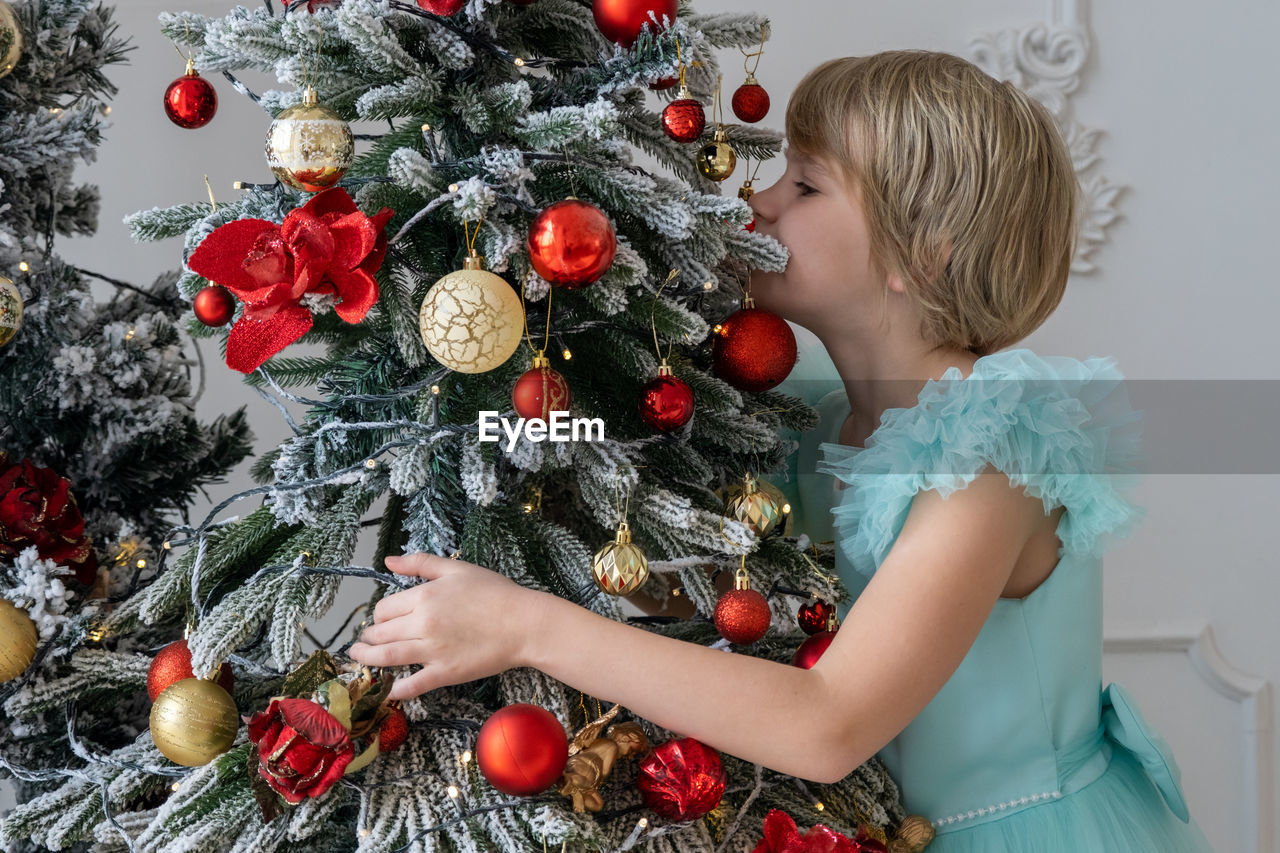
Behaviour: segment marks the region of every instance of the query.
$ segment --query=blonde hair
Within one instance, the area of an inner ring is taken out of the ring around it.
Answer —
[[[1078,184],[1069,151],[1051,115],[1043,106],[1008,82],[998,82],[969,62],[949,54],[919,51],[897,51],[828,61],[806,75],[791,98],[786,117],[788,143],[800,153],[828,158],[841,168],[850,187],[859,191],[868,222],[873,260],[881,270],[901,276],[908,296],[920,308],[924,340],[985,355],[1015,343],[1039,327],[1061,301],[1076,246]]]

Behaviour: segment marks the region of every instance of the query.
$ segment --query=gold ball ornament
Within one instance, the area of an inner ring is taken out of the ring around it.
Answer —
[[[701,147],[696,157],[696,164],[700,172],[706,177],[715,181],[721,182],[729,178],[733,173],[736,167],[737,157],[735,151],[727,140],[727,135],[723,129],[719,129],[715,132],[713,141]]]
[[[758,537],[764,537],[773,531],[789,510],[784,497],[781,501],[762,487],[762,482],[747,473],[741,483],[730,487],[725,509],[725,514],[748,526]],[[768,486],[772,491],[777,492],[776,487]]]
[[[600,589],[609,594],[623,596],[636,592],[648,580],[649,572],[647,559],[641,549],[631,541],[631,534],[627,521],[621,521],[614,541],[603,547],[593,557],[592,574]]]
[[[0,276],[0,347],[5,346],[17,335],[22,323],[23,311],[23,302],[20,294],[16,286],[10,279]]]
[[[6,599],[0,598],[0,683],[5,683],[22,675],[30,665],[34,658],[38,643],[38,636],[36,626],[26,611],[16,606]]]
[[[22,31],[12,7],[5,0],[0,0],[0,78],[6,76],[13,70],[20,58],[23,45]]]
[[[455,371],[471,374],[483,373],[501,366],[514,354],[522,339],[524,318],[521,302],[511,285],[499,276],[483,269],[483,259],[473,254],[464,260],[464,269],[450,273],[438,280],[427,293],[420,310],[420,332],[426,348],[437,361]]]
[[[190,767],[202,766],[229,749],[234,741],[239,727],[239,718],[232,696],[214,682],[195,678],[188,678],[175,682],[160,693],[152,707],[150,718],[150,729],[154,742],[161,753],[177,764]]]
[[[302,103],[283,110],[270,125],[265,144],[266,159],[274,174],[283,182],[295,188],[315,192],[334,185],[351,166],[354,155],[354,139],[349,125],[334,111],[319,103],[315,89],[307,88]]]

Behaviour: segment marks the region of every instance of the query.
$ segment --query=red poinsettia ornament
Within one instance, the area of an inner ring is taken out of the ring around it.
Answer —
[[[371,218],[362,213],[344,188],[332,188],[314,195],[305,205],[290,212],[281,225],[259,219],[244,219],[224,224],[208,236],[192,254],[187,264],[192,271],[225,287],[245,304],[245,310],[228,335],[227,366],[248,374],[306,333],[313,324],[312,312],[301,302],[305,296],[330,296],[336,299],[335,311],[343,321],[354,324],[362,321],[378,299],[379,289],[374,276],[384,260],[387,242],[383,229],[395,212],[385,207]]]
[[[256,745],[259,759],[259,775],[290,804],[298,805],[303,799],[323,795],[343,776],[354,755],[354,747],[344,724],[316,702],[300,698],[272,699],[266,710],[248,718],[248,739]]]
[[[802,836],[799,832],[793,818],[782,810],[774,809],[767,814],[763,824],[764,837],[752,853],[887,853],[888,848],[869,834],[864,827],[860,828],[854,840],[821,824],[816,825]]]
[[[35,547],[40,558],[71,568],[79,582],[90,586],[97,577],[98,562],[89,538],[84,531],[84,520],[70,489],[70,482],[50,469],[36,466],[29,460],[10,462],[4,453],[0,453],[0,559],[14,559],[26,548]]]

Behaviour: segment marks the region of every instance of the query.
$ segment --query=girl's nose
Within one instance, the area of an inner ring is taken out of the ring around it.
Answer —
[[[777,193],[778,182],[765,189],[755,192],[747,202],[758,219],[771,224],[777,218]]]

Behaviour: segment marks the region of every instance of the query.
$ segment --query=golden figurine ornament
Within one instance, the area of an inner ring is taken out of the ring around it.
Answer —
[[[786,516],[791,509],[784,499],[780,501],[772,494],[762,487],[764,481],[758,481],[752,474],[746,474],[740,484],[736,484],[729,489],[725,510],[726,515],[746,525],[761,538],[769,535]],[[776,487],[768,487],[776,492]]]
[[[23,38],[22,31],[12,7],[4,0],[0,0],[0,79],[8,75],[14,68],[20,59],[23,46]]]
[[[283,182],[297,189],[314,192],[333,186],[351,166],[354,156],[354,140],[349,124],[331,109],[319,103],[316,91],[308,86],[301,103],[283,110],[270,125],[265,144],[266,159],[274,174]]]
[[[595,554],[592,564],[592,575],[601,590],[611,595],[626,596],[638,591],[649,577],[648,561],[642,550],[633,543],[628,523],[624,520],[619,522],[614,542],[603,547]]]
[[[464,260],[464,269],[447,274],[432,286],[423,301],[420,311],[420,333],[425,346],[434,358],[444,366],[461,373],[474,374],[487,372],[501,366],[515,353],[523,336],[524,314],[520,299],[510,284],[498,275],[483,269],[483,259],[473,252]]]
[[[559,794],[571,798],[574,812],[600,812],[605,804],[598,790],[608,777],[618,759],[636,756],[647,751],[650,746],[647,736],[639,724],[632,722],[617,723],[605,728],[619,713],[620,706],[616,705],[598,719],[588,724],[575,735],[569,749],[569,758],[560,781]]]
[[[4,346],[16,337],[21,327],[24,307],[21,296],[15,284],[8,278],[0,276],[0,347]]]
[[[911,815],[906,818],[898,828],[893,839],[889,841],[888,846],[890,853],[922,853],[936,837],[936,831],[928,819],[918,815]]]
[[[229,749],[236,737],[240,722],[234,701],[227,691],[211,680],[188,678],[175,682],[160,693],[152,707],[150,718],[150,728],[153,739],[159,751],[176,764],[189,767],[202,766]]]
[[[723,126],[718,126],[714,134],[713,141],[701,147],[696,158],[696,163],[699,170],[705,177],[718,182],[723,182],[733,174],[737,163],[737,155],[727,139],[727,134]]]
[[[38,636],[36,627],[26,610],[19,608],[6,599],[0,598],[0,683],[5,683],[22,675],[32,663],[38,646]]]

